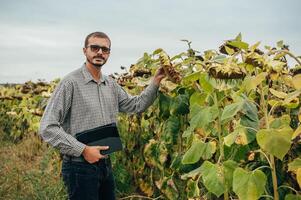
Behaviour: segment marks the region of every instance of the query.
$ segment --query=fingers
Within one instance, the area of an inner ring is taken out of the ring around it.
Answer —
[[[163,67],[159,67],[161,68],[158,68],[154,76],[156,78],[160,80],[161,81],[166,75],[164,70]]]
[[[101,154],[101,158],[99,159],[107,159],[108,157],[108,155],[105,155]]]
[[[99,151],[104,150],[110,149],[109,148],[109,146],[97,146],[97,148]],[[101,151],[100,153],[100,157],[101,155],[100,159],[107,158],[108,158],[108,155],[101,154]]]
[[[83,153],[84,159],[90,163],[94,163],[100,160],[100,159],[107,158],[109,157],[106,155],[102,155],[101,152],[102,150],[106,150],[109,149],[109,146],[86,146],[86,147]]]
[[[109,149],[109,146],[97,146],[95,147],[99,150],[105,150]]]
[[[162,66],[158,69],[158,73],[161,74],[165,74],[165,72]]]

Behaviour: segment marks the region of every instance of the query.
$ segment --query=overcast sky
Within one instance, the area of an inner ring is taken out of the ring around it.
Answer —
[[[103,67],[103,71],[107,74],[120,71],[120,65],[128,67],[135,62],[146,52],[150,53],[157,48],[162,48],[172,55],[186,50],[188,46],[180,39],[187,39],[192,41],[192,47],[202,52],[208,49],[217,49],[224,40],[233,38],[241,31],[243,40],[252,44],[260,40],[262,45],[274,45],[278,40],[283,40],[295,54],[301,55],[301,23],[300,18],[301,0],[254,0],[250,1],[236,0],[176,0],[172,1],[162,0],[114,0],[110,1],[90,0],[0,0],[0,83],[20,83],[31,80],[43,79],[49,81],[55,78],[61,78],[68,73],[82,65],[85,60],[82,51],[84,39],[89,32],[100,31],[106,32],[112,40],[112,52],[108,62]]]

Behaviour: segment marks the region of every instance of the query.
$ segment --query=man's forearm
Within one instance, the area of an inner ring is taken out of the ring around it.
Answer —
[[[48,143],[55,148],[59,149],[62,154],[64,154],[77,157],[81,155],[86,145],[78,141],[71,135],[65,132],[60,126],[56,125],[47,125],[45,126],[41,126],[40,133],[40,134],[44,141]]]

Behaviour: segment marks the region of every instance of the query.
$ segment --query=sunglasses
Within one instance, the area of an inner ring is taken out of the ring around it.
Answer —
[[[94,45],[90,45],[86,47],[89,48],[90,48],[92,52],[96,53],[101,49],[103,53],[107,54],[110,53],[110,48],[104,46]]]

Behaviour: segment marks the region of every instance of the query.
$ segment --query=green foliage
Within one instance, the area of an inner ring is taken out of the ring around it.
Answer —
[[[250,200],[257,199],[263,194],[267,179],[265,174],[261,171],[259,170],[251,171],[247,171],[241,168],[237,168],[234,172],[233,177],[233,191],[238,195],[239,199],[244,200]]]
[[[149,111],[142,115],[148,115],[156,110],[157,115],[152,115],[148,128],[140,131],[144,133],[151,129],[150,135],[155,139],[149,141],[143,148],[147,167],[155,168],[152,175],[155,188],[152,197],[156,197],[156,190],[159,189],[168,199],[172,198],[166,194],[154,183],[167,177],[171,177],[177,188],[185,188],[185,196],[180,192],[179,198],[205,198],[214,199],[223,195],[225,199],[233,198],[248,199],[259,199],[262,195],[273,196],[277,199],[278,194],[274,194],[273,187],[277,189],[280,183],[290,184],[294,187],[298,186],[298,178],[292,178],[284,169],[288,164],[285,160],[281,166],[272,165],[272,159],[278,159],[276,164],[288,157],[295,158],[295,154],[291,156],[292,146],[292,138],[299,142],[299,131],[290,126],[292,118],[284,118],[290,115],[296,119],[297,113],[291,109],[299,109],[300,96],[297,81],[293,81],[292,75],[286,66],[288,65],[284,59],[287,55],[294,56],[283,51],[280,43],[275,49],[269,48],[264,52],[259,49],[260,42],[250,45],[242,40],[241,33],[235,39],[227,41],[220,49],[221,54],[213,50],[206,51],[201,55],[192,54],[191,45],[187,53],[181,53],[173,57],[171,61],[175,69],[179,70],[183,78],[180,84],[173,84],[168,78],[162,81],[158,100]],[[158,62],[157,55],[159,51],[155,51],[151,56],[155,67]],[[278,179],[278,183],[265,184],[267,181],[272,182],[272,177]],[[270,164],[270,168],[263,171],[254,168],[266,167]],[[162,152],[162,146],[168,147]],[[299,148],[293,150],[299,152]],[[145,150],[152,152],[147,154]]]
[[[285,200],[301,200],[301,195],[297,195],[289,194],[285,196]]]
[[[288,164],[288,170],[291,171],[296,170],[300,168],[301,168],[301,158],[296,158],[296,159]]]
[[[42,115],[48,99],[56,84],[57,79],[49,84],[48,83],[40,82],[35,83],[31,82],[27,82],[22,85],[17,85],[6,87],[0,87],[0,118],[1,116],[0,125],[0,131],[7,133],[6,138],[10,138],[14,140],[14,141],[18,141],[24,137],[28,134],[37,132],[39,128],[39,122]]]
[[[208,191],[214,193],[218,198],[224,192],[225,188],[223,174],[222,166],[221,166],[218,164],[214,164],[208,161],[206,161],[202,164],[201,169],[202,179],[205,186]]]
[[[192,164],[198,162],[200,158],[204,159],[205,160],[210,159],[215,151],[216,148],[215,148],[214,144],[210,143],[204,143],[203,141],[196,139],[195,139],[192,144],[192,145],[187,151],[184,155],[183,158],[182,163],[185,164]]]
[[[238,103],[234,103],[226,106],[225,107],[222,113],[221,117],[221,121],[223,121],[230,118],[234,117],[237,113],[237,112],[241,110],[244,102],[236,102]]]
[[[263,129],[258,131],[257,136],[257,141],[260,147],[264,150],[282,160],[289,150],[291,145],[291,141],[293,130],[289,127],[284,127],[286,128],[278,129]]]

